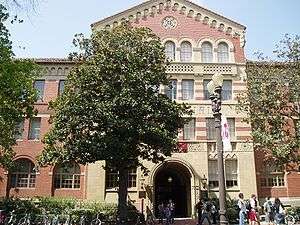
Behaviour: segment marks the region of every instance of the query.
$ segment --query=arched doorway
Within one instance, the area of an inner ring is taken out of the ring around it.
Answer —
[[[191,216],[191,175],[189,171],[183,164],[176,162],[165,162],[162,166],[158,168],[154,178],[154,200],[155,214],[158,215],[158,205],[163,202],[165,204],[171,199],[175,204],[175,218],[185,218]]]

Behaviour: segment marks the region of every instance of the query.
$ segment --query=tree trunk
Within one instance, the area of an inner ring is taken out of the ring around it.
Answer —
[[[123,225],[127,224],[127,197],[128,189],[127,191],[128,183],[128,169],[124,167],[119,167],[119,182],[118,201],[118,220],[117,224],[119,225]]]

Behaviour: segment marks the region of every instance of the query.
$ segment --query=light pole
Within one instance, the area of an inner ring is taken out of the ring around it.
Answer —
[[[223,77],[221,74],[217,74],[213,75],[212,80],[207,84],[207,88],[210,94],[210,98],[212,102],[212,107],[213,115],[215,120],[216,136],[216,145],[218,158],[217,159],[218,163],[219,181],[219,200],[220,212],[219,210],[220,218],[220,224],[223,225],[228,224],[227,217],[226,219],[225,212],[225,181],[224,170],[223,153],[223,149],[221,133],[221,105]]]

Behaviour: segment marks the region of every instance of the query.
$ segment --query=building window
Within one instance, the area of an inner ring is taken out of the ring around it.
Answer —
[[[118,176],[118,172],[112,169],[107,169],[106,174],[106,187],[107,189],[114,188],[118,187],[118,183],[119,179]],[[133,168],[128,170],[128,188],[138,187],[137,186],[137,177],[136,168]]]
[[[224,80],[222,86],[222,100],[231,100],[232,98],[232,80]],[[209,79],[204,79],[203,82],[203,90],[204,100],[209,100],[210,98],[210,94],[207,88],[207,84],[212,80]]]
[[[35,166],[30,160],[26,159],[19,159],[15,161],[15,165],[13,170],[11,174],[11,183],[10,183],[12,188],[33,188],[35,187],[36,179],[36,175]]]
[[[165,93],[169,99],[170,98],[171,100],[175,100],[177,97],[177,80],[171,80],[169,85],[168,86],[167,85],[165,89]]]
[[[210,140],[215,140],[216,138],[216,133],[215,122],[214,118],[206,118],[206,129],[207,139]]]
[[[40,131],[41,123],[41,119],[40,117],[37,117],[30,119],[29,131],[29,135],[28,139],[31,140],[39,140],[40,138]]]
[[[23,138],[24,125],[24,121],[20,122],[20,123],[16,125],[15,138],[15,140],[22,140]]]
[[[174,42],[171,41],[167,41],[165,44],[165,51],[166,57],[170,60],[174,61],[175,59],[175,46]]]
[[[65,80],[60,80],[59,83],[58,91],[58,95],[61,95],[63,93],[65,86]]]
[[[195,118],[191,119],[188,123],[184,124],[183,134],[184,138],[184,140],[194,140],[195,138],[195,119],[193,119]]]
[[[42,102],[43,100],[44,95],[44,91],[45,81],[43,80],[36,80],[34,83],[34,88],[36,89],[37,93],[37,100],[38,102]]]
[[[204,42],[201,47],[201,60],[202,62],[207,63],[213,62],[213,51],[212,44],[208,42]]]
[[[194,80],[182,80],[182,99],[185,100],[189,100],[194,99]]]
[[[282,168],[269,165],[267,165],[264,169],[262,176],[260,180],[262,188],[263,187],[280,187],[285,186],[284,172]]]
[[[81,174],[80,167],[78,164],[74,163],[66,163],[68,164],[60,165],[55,169],[54,187],[57,189],[79,189],[80,187],[80,178]]]
[[[222,86],[222,100],[231,100],[232,98],[232,80],[224,80]]]
[[[208,174],[209,188],[217,188],[219,186],[218,177],[218,167],[217,160],[208,160]]]
[[[229,132],[231,140],[235,139],[236,134],[235,133],[235,118],[227,118],[228,128],[229,126]]]
[[[181,43],[180,54],[180,58],[181,62],[190,62],[192,59],[192,47],[190,43],[186,41],[185,41]]]
[[[220,43],[219,43],[217,51],[218,53],[218,62],[220,63],[224,63],[229,62],[229,49],[227,44],[223,42],[222,42]]]
[[[238,186],[238,167],[237,160],[225,160],[225,164],[226,180],[226,186],[227,188],[236,187]]]

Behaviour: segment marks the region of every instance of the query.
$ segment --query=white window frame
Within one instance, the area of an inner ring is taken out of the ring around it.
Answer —
[[[183,62],[191,62],[192,60],[192,44],[188,41],[183,41],[180,46],[180,61]]]

